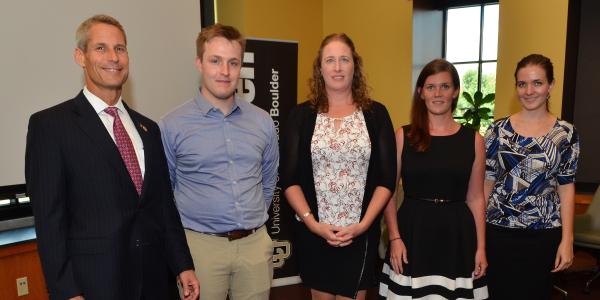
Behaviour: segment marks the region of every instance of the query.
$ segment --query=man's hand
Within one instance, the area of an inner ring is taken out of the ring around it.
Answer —
[[[178,275],[178,280],[182,288],[182,300],[193,300],[198,299],[200,290],[200,285],[197,279],[193,270],[188,270],[181,272],[179,276]]]
[[[73,297],[68,300],[84,300],[84,297],[82,296],[75,296],[77,297]]]

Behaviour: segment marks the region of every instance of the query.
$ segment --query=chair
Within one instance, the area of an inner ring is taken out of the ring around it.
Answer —
[[[556,285],[553,286],[554,290],[558,291],[562,296],[563,300],[567,300],[569,299],[568,296],[568,292],[560,287],[559,287]]]
[[[596,257],[597,262],[591,278],[586,283],[584,290],[586,294],[590,294],[590,284],[596,279],[600,277],[600,185],[594,195],[591,203],[586,213],[582,215],[575,216],[574,225],[574,245],[579,248],[586,250]]]

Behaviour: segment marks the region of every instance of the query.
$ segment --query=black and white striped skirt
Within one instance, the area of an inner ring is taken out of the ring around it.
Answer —
[[[465,202],[437,204],[418,200],[406,199],[398,213],[398,220],[400,233],[407,249],[408,264],[403,264],[403,274],[397,274],[391,269],[389,259],[389,249],[384,264],[381,277],[379,293],[381,299],[399,300],[418,299],[426,300],[459,299],[488,299],[488,293],[484,278],[474,280],[472,275],[475,265],[475,255],[477,242],[474,219]]]

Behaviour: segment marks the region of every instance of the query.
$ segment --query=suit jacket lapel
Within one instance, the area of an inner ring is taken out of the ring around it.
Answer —
[[[116,145],[96,112],[81,91],[74,100],[75,105],[74,112],[75,115],[74,120],[92,141],[97,146],[97,150],[105,157],[107,162],[113,167],[118,176],[130,183],[128,186],[131,186],[131,191],[136,195],[135,187],[127,170]]]

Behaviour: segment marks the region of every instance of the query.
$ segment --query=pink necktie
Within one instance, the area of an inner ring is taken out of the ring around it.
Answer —
[[[137,191],[138,195],[140,195],[143,181],[140,168],[132,142],[118,114],[118,108],[114,107],[107,107],[104,111],[114,118],[113,127],[113,131],[117,147],[125,164],[128,171]]]

